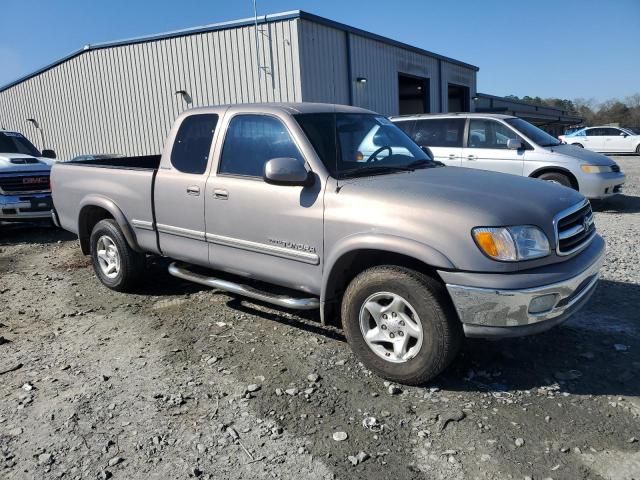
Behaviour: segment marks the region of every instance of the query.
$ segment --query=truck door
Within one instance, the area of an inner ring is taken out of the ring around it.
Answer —
[[[159,233],[160,248],[165,256],[197,264],[206,265],[208,260],[208,249],[205,236],[205,192],[208,162],[214,134],[218,119],[217,114],[194,114],[184,118],[177,131],[170,154],[170,163],[163,163],[158,171],[155,183],[154,196],[156,216],[156,226]]]
[[[309,187],[273,185],[263,181],[264,164],[270,159],[281,157],[305,159],[295,140],[295,133],[277,116],[241,112],[231,117],[228,122],[216,173],[211,175],[207,187],[206,221],[211,267],[294,288],[319,284],[323,242],[323,218],[322,183],[319,178]]]

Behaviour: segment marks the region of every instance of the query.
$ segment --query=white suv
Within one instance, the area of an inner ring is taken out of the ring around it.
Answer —
[[[605,126],[586,127],[568,134],[560,136],[559,139],[569,144],[599,152],[616,153],[635,153],[640,154],[640,135],[631,129]]]
[[[429,148],[435,159],[447,165],[488,170],[536,178],[557,183],[578,190],[588,198],[597,199],[620,193],[625,177],[616,163],[604,155],[561,143],[558,139],[520,118],[506,115],[463,113],[459,114],[434,114],[394,117],[390,119],[413,138],[418,145]]]

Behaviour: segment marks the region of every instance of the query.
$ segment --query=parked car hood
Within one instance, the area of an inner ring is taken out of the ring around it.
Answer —
[[[544,149],[553,153],[558,153],[564,155],[583,161],[588,164],[597,165],[610,166],[615,164],[615,162],[604,154],[599,153],[583,148],[566,144],[563,144],[551,147],[546,147]]]
[[[327,219],[341,222],[354,219],[364,231],[388,234],[424,243],[441,252],[446,252],[447,256],[457,268],[475,271],[512,271],[525,268],[524,264],[497,262],[489,259],[480,252],[472,239],[471,229],[480,226],[536,225],[545,232],[553,249],[555,242],[553,218],[558,213],[583,201],[584,197],[577,191],[541,180],[481,170],[452,167],[442,167],[353,179],[341,183],[339,193],[327,197]],[[525,262],[527,269],[561,260],[554,255],[542,259]]]
[[[23,154],[11,153],[0,153],[0,173],[42,171],[49,171],[55,160],[42,157],[35,157]]]

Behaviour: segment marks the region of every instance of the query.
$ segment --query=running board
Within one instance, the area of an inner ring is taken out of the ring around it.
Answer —
[[[276,305],[287,308],[301,310],[309,310],[318,309],[320,305],[318,298],[298,298],[281,295],[276,295],[261,291],[249,286],[195,273],[187,269],[185,265],[174,262],[170,264],[168,271],[171,275],[179,278],[217,289],[251,298],[260,301]]]

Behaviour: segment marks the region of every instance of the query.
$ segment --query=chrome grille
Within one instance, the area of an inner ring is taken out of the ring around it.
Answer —
[[[595,235],[596,228],[590,203],[586,200],[558,214],[554,220],[556,239],[556,250],[558,255],[568,255],[576,252],[588,246]]]
[[[39,174],[24,174],[12,176],[0,176],[0,193],[9,194],[21,194],[31,192],[46,192],[50,191],[49,174]]]

